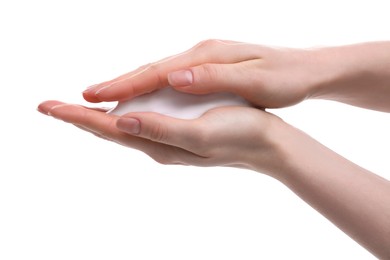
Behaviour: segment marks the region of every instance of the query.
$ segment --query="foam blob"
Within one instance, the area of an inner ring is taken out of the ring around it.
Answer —
[[[130,100],[122,102],[118,102],[117,106],[108,112],[109,113],[117,115],[123,115],[130,112],[154,112],[181,119],[192,119],[197,118],[210,109],[225,106],[252,106],[246,100],[234,94],[225,92],[202,95],[196,95],[179,92],[170,87],[166,87],[151,93],[136,97]]]

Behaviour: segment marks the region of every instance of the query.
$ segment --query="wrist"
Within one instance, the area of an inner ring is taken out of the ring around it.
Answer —
[[[359,44],[313,49],[312,51],[314,63],[313,64],[316,68],[316,72],[315,79],[311,85],[309,91],[308,98],[326,99],[349,103],[353,105],[362,105],[362,99],[365,103],[364,97],[368,93],[367,89],[372,89],[372,87],[388,87],[390,80],[390,76],[388,72],[388,66],[390,66],[390,42],[369,42]]]
[[[256,152],[248,156],[248,160],[246,163],[249,167],[251,169],[258,172],[263,173],[279,180],[286,174],[286,170],[289,166],[290,161],[289,157],[290,153],[290,147],[291,141],[295,139],[298,135],[299,130],[288,124],[280,118],[270,114],[270,119],[267,123],[267,128],[261,134],[262,137],[258,139],[263,141],[259,144],[255,146],[260,147],[262,149],[257,149]]]
[[[311,174],[311,170],[315,169],[319,165],[323,164],[322,156],[327,156],[332,152],[305,133],[291,125],[288,124],[278,117],[269,124],[269,130],[267,134],[269,145],[266,152],[260,150],[256,157],[261,159],[265,152],[268,156],[262,160],[254,160],[252,164],[254,170],[268,175],[278,180],[287,185],[287,184],[303,177],[302,175]]]
[[[359,74],[357,70],[353,68],[353,59],[350,54],[348,55],[343,49],[346,47],[327,47],[312,50],[313,54],[313,66],[316,66],[313,82],[309,88],[309,98],[316,99],[331,99],[341,90],[343,85],[348,84],[348,82],[353,82],[355,77]]]

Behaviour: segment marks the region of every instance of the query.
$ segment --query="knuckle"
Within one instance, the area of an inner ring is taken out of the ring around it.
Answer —
[[[206,81],[209,81],[217,78],[219,73],[219,72],[216,65],[211,64],[205,64],[199,67],[199,73],[203,76],[200,78]]]
[[[167,138],[168,132],[166,128],[161,125],[161,123],[156,123],[151,129],[149,134],[150,138],[152,141],[161,142],[165,141]]]
[[[195,47],[197,49],[199,49],[208,48],[212,46],[218,45],[222,42],[220,40],[214,39],[209,39],[202,41],[198,43]]]
[[[151,63],[147,65],[148,68],[153,71],[158,71],[160,68],[160,64],[156,62],[152,63]]]
[[[165,77],[163,77],[161,68],[161,64],[159,63],[152,63],[148,65],[147,68],[152,74],[154,76],[158,86],[162,87],[168,84],[167,81],[166,79],[165,81]]]
[[[143,65],[137,68],[136,71],[142,71],[148,68],[152,65],[152,63],[148,63],[148,64]]]
[[[103,136],[107,139],[111,139],[112,134],[112,130],[115,129],[116,129],[116,122],[115,118],[111,117],[107,121],[102,128],[101,135]]]

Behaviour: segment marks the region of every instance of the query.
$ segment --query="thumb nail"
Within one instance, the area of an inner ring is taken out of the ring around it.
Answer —
[[[177,87],[183,86],[187,86],[192,84],[193,82],[193,75],[191,70],[181,70],[179,71],[173,72],[169,74],[168,75],[168,80],[170,85],[173,86],[179,86]]]
[[[138,135],[140,132],[140,122],[138,119],[132,118],[121,118],[117,121],[116,125],[118,129],[126,133],[133,135]]]

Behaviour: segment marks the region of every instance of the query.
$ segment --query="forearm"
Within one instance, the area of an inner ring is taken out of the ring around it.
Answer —
[[[289,130],[280,135],[280,150],[283,155],[281,164],[282,166],[274,176],[278,179],[352,238],[378,257],[385,259],[390,258],[390,182],[354,164],[330,150],[298,130],[291,127]]]
[[[312,90],[311,97],[332,100],[366,108],[382,111],[390,112],[390,41],[374,42],[313,50],[316,54],[319,81],[313,85]]]

